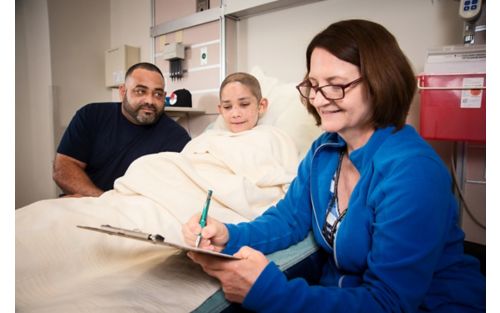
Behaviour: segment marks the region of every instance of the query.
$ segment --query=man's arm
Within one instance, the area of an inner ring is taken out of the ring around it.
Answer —
[[[53,179],[58,186],[68,195],[83,196],[92,196],[96,197],[101,195],[104,192],[94,184],[85,172],[86,163],[80,161],[76,159],[63,154],[57,153],[54,161],[53,170]]]

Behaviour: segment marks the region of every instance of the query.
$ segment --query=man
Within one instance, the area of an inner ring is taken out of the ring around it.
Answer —
[[[66,195],[79,196],[99,196],[105,191],[112,189],[115,179],[123,175],[132,162],[143,155],[165,151],[180,152],[191,138],[185,129],[164,114],[165,85],[162,73],[156,66],[150,63],[138,63],[129,68],[125,76],[125,83],[118,88],[122,102],[108,103],[91,103],[78,110],[64,134],[56,153],[53,170],[53,179]]]

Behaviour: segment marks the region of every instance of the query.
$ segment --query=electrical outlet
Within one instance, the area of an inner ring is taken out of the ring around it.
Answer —
[[[202,47],[200,50],[200,65],[207,65],[208,63],[208,58],[207,47]]]

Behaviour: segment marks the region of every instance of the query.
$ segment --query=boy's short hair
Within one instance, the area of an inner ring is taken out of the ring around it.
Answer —
[[[262,94],[260,85],[257,79],[253,75],[243,72],[237,72],[229,75],[225,78],[221,84],[219,94],[219,98],[221,98],[222,91],[224,87],[228,84],[232,82],[238,82],[249,88],[251,93],[256,97],[259,102],[262,98]]]
[[[372,122],[375,127],[385,127],[393,124],[398,129],[404,126],[416,88],[416,78],[408,60],[400,48],[394,36],[385,28],[381,25],[367,20],[345,20],[332,24],[313,38],[306,51],[307,70],[309,74],[312,51],[316,48],[323,48],[338,58],[342,60],[358,66],[372,101],[372,107],[373,113]],[[322,122],[320,117],[311,103],[305,100],[306,108],[314,117],[318,125]]]

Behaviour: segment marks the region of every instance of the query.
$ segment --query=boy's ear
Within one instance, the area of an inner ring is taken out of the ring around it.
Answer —
[[[268,107],[268,99],[266,98],[262,98],[259,103],[259,113],[262,114],[266,112]]]
[[[123,100],[125,97],[126,90],[125,85],[126,84],[123,84],[119,85],[119,91],[120,101],[124,101]]]
[[[219,114],[222,114],[221,106],[220,102],[217,106],[217,107]]]

